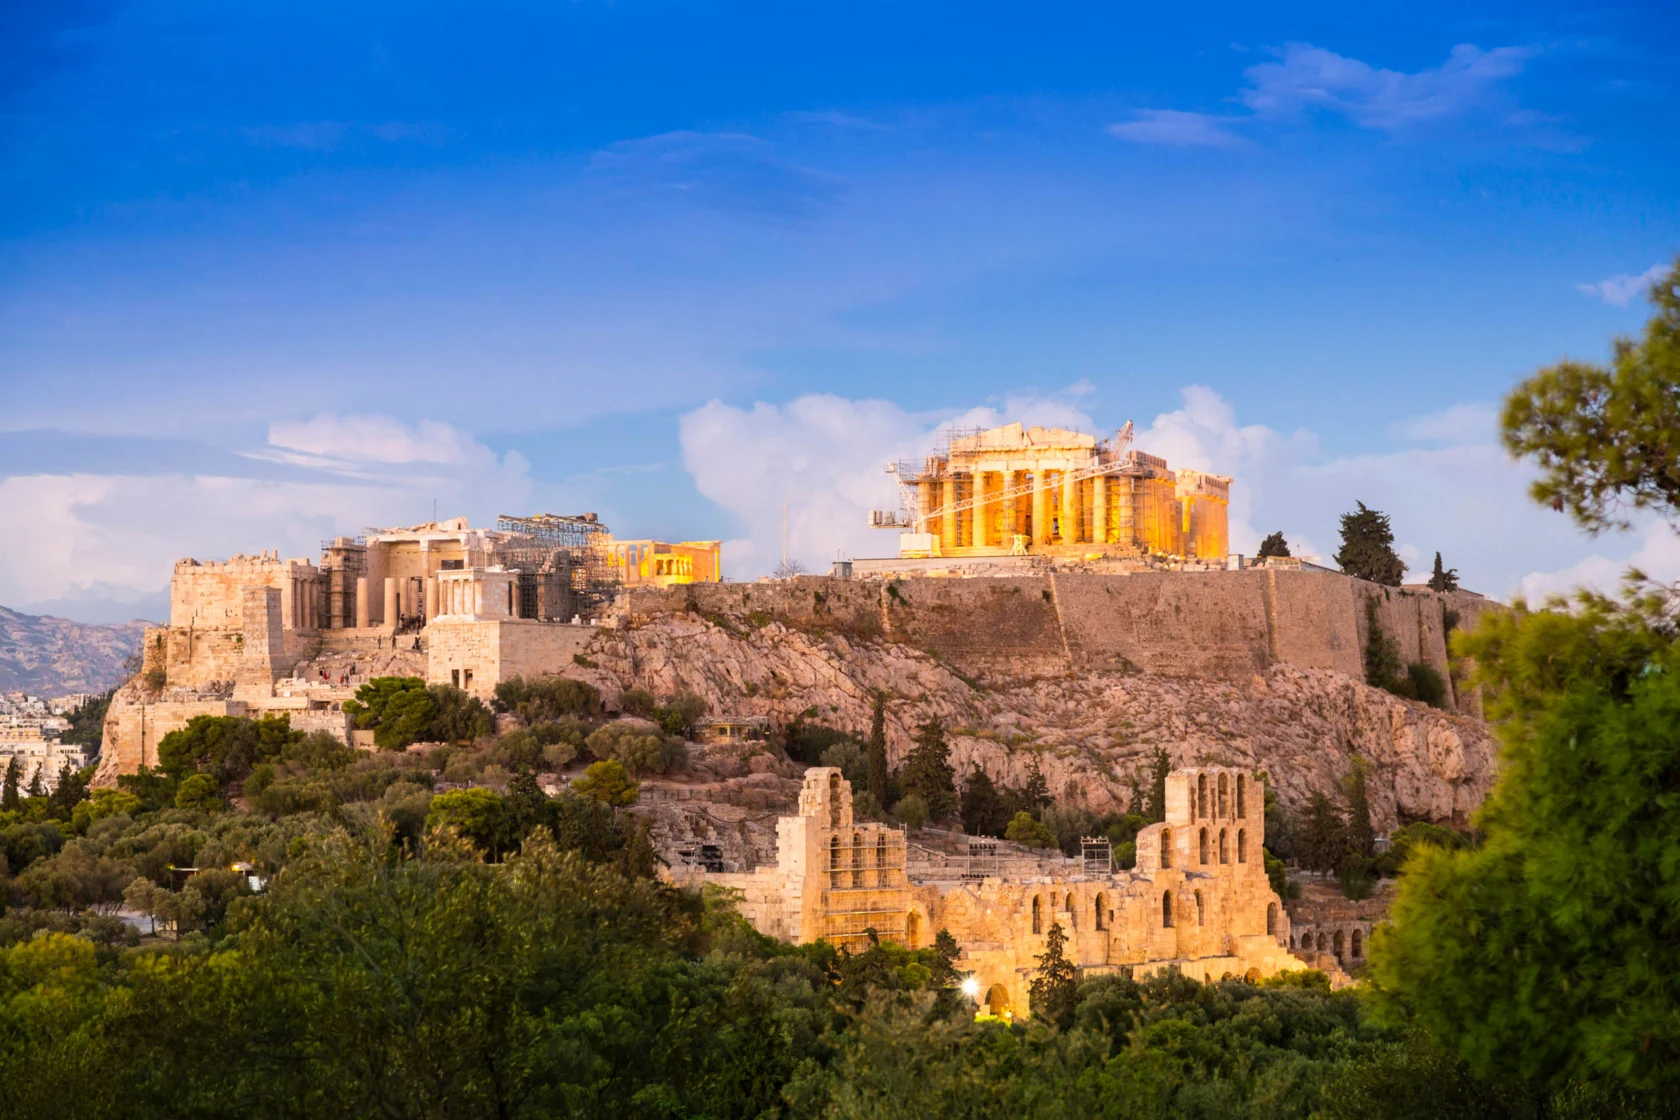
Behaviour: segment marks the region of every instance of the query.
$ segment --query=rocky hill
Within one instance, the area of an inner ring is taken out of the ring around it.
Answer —
[[[934,714],[945,720],[959,775],[976,761],[996,779],[1022,784],[1035,758],[1056,793],[1100,812],[1128,805],[1156,747],[1165,747],[1176,765],[1240,765],[1267,770],[1284,802],[1301,808],[1314,790],[1334,791],[1355,753],[1371,761],[1373,810],[1379,829],[1393,828],[1401,817],[1459,821],[1481,801],[1495,777],[1496,743],[1481,721],[1402,700],[1334,670],[1275,663],[1234,679],[1173,676],[1132,669],[1047,669],[1043,663],[1023,661],[1018,674],[995,662],[982,682],[929,651],[882,638],[793,625],[759,613],[733,617],[672,612],[623,620],[619,629],[604,629],[591,640],[586,664],[567,673],[590,679],[610,695],[630,686],[665,694],[687,689],[705,698],[716,715],[769,717],[782,724],[799,715],[834,727],[867,730],[873,689],[888,691],[888,746],[895,765],[907,754],[916,725]]]
[[[109,625],[84,624],[56,617],[27,615],[0,606],[0,691],[21,690],[48,697],[77,692],[101,692],[120,683],[128,675],[123,669],[123,660],[139,650],[147,622],[138,621]]]

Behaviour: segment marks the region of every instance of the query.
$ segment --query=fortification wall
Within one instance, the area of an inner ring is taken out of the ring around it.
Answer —
[[[250,714],[248,706],[239,700],[226,699],[160,700],[148,702],[123,690],[112,699],[104,728],[99,775],[132,774],[142,765],[153,766],[157,765],[157,745],[166,734],[185,727],[191,719],[200,716],[246,716]]]
[[[490,619],[434,622],[425,629],[428,684],[452,684],[486,700],[493,696],[496,682],[513,677],[563,673],[575,667],[574,655],[582,654],[598,629],[592,626],[542,622],[519,619]]]

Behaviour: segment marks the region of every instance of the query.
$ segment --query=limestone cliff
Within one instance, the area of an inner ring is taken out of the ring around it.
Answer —
[[[1379,829],[1393,828],[1401,815],[1436,820],[1460,819],[1480,802],[1493,781],[1497,747],[1485,724],[1394,697],[1333,670],[1273,664],[1240,679],[1190,678],[1116,669],[1046,672],[1036,661],[1015,677],[996,664],[983,685],[929,652],[896,642],[797,627],[758,615],[749,621],[664,612],[600,632],[589,645],[590,667],[567,667],[566,674],[593,680],[609,697],[630,686],[665,694],[684,688],[705,698],[716,715],[769,717],[781,724],[806,711],[814,722],[862,730],[869,725],[871,691],[884,688],[893,698],[888,710],[889,751],[895,764],[907,753],[916,724],[937,713],[946,723],[959,774],[977,761],[995,777],[1021,784],[1035,757],[1054,791],[1101,811],[1130,804],[1133,779],[1142,775],[1157,745],[1167,748],[1175,766],[1234,765],[1267,770],[1284,802],[1299,806],[1316,790],[1333,791],[1355,753],[1371,760],[1373,809]]]

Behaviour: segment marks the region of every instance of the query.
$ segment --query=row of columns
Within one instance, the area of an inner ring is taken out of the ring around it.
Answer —
[[[316,580],[294,576],[289,579],[287,589],[289,626],[294,629],[315,629],[319,627],[319,609]]]
[[[986,496],[1010,488],[1010,480],[1022,472],[987,472],[976,474],[947,474],[938,478],[924,478],[918,482],[919,502],[925,518],[936,509],[950,510],[962,498],[975,500],[966,514],[947,512],[939,517],[937,531],[929,517],[924,522],[924,532],[938,532],[945,552],[960,547],[1003,547],[1012,544],[1013,528],[1018,522],[1018,500],[1024,495],[1010,494],[999,499]],[[1031,504],[1032,524],[1031,543],[1039,545],[1107,542],[1109,534],[1109,478],[1101,474],[1093,477],[1090,530],[1081,529],[1079,482],[1071,470],[1032,472]],[[996,532],[993,515],[1001,501],[1004,530]],[[961,530],[965,522],[969,528],[966,541]],[[968,480],[964,488],[958,480]]]

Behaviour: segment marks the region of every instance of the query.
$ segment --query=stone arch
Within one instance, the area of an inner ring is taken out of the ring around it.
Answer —
[[[1246,833],[1244,829],[1239,829],[1237,833],[1237,863],[1246,863]]]
[[[838,874],[840,866],[840,841],[838,836],[833,836],[830,841],[829,862],[829,868],[835,880],[834,885],[838,885]]]
[[[830,818],[830,827],[841,827],[841,800],[840,783],[841,779],[839,773],[830,773],[828,787]]]
[[[1218,836],[1218,853],[1219,863],[1223,865],[1229,863],[1229,855],[1227,829],[1220,829]]]
[[[1209,862],[1209,853],[1208,832],[1206,827],[1201,827],[1199,834],[1199,849],[1200,863],[1206,866]]]
[[[1107,919],[1106,915],[1107,899],[1105,893],[1098,893],[1095,900],[1094,913],[1094,928],[1099,931],[1107,929]]]
[[[852,836],[851,873],[851,885],[855,888],[863,888],[864,870],[864,849],[861,834],[854,832]]]
[[[1042,898],[1036,894],[1032,899],[1031,919],[1032,923],[1031,928],[1033,934],[1037,935],[1043,933]]]
[[[1064,909],[1068,912],[1072,929],[1077,930],[1077,913],[1073,894],[1070,891],[1065,897],[1065,905]]]
[[[1316,934],[1316,950],[1320,952],[1326,951],[1326,938],[1324,933],[1321,931]]]
[[[1197,788],[1197,801],[1199,808],[1195,815],[1205,818],[1209,815],[1209,801],[1207,776],[1201,773],[1198,777]]]
[[[1362,933],[1359,929],[1353,929],[1350,935],[1350,954],[1353,959],[1362,959],[1363,940]]]
[[[1338,930],[1334,932],[1332,941],[1333,951],[1338,960],[1342,959],[1344,951],[1344,940],[1342,930]]]
[[[1244,975],[1244,980],[1249,983],[1258,983],[1261,978],[1260,970],[1256,967],[1251,967]]]
[[[1197,926],[1201,926],[1205,924],[1205,912],[1203,896],[1201,890],[1194,891],[1194,897],[1196,909],[1196,922]]]
[[[985,997],[985,1006],[987,1014],[1000,1018],[1008,1019],[1012,1017],[1012,1005],[1007,991],[1002,984],[994,984],[988,990]]]
[[[1241,818],[1246,818],[1246,801],[1245,797],[1246,787],[1246,777],[1239,774],[1236,780],[1236,817]]]
[[[1173,914],[1172,895],[1170,891],[1165,891],[1162,897],[1162,920],[1163,928],[1173,928]]]
[[[1169,829],[1163,828],[1160,833],[1160,865],[1162,869],[1172,869],[1171,833]]]
[[[912,910],[907,913],[906,924],[906,941],[907,947],[914,950],[920,948],[921,918],[917,911]]]
[[[1221,818],[1228,817],[1228,788],[1227,775],[1220,773],[1217,780],[1217,815]]]
[[[1276,935],[1277,903],[1268,903],[1266,914],[1266,923],[1265,930],[1267,935],[1272,936]],[[1293,948],[1293,937],[1291,937],[1291,944]]]

